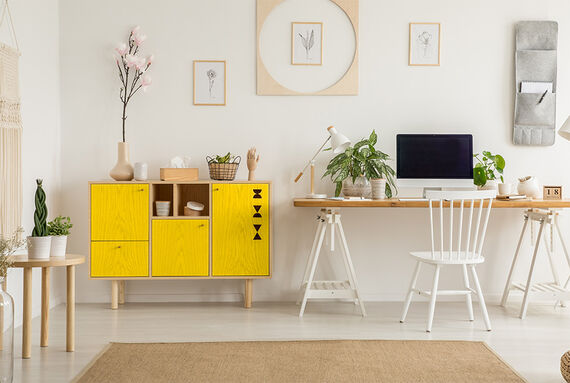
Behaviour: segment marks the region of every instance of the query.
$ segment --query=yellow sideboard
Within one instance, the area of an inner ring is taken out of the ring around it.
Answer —
[[[112,307],[116,309],[124,298],[124,283],[128,280],[165,279],[242,279],[246,281],[245,301],[246,307],[251,307],[252,279],[271,278],[272,235],[271,230],[271,183],[263,181],[239,181],[231,182],[209,181],[181,182],[150,181],[146,182],[89,182],[90,194],[91,278],[112,280]],[[202,203],[205,207],[200,216],[184,216],[184,207],[189,200]],[[156,216],[155,201],[170,201],[169,216]]]

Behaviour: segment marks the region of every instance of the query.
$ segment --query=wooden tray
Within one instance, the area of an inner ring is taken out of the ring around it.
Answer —
[[[199,179],[199,168],[160,168],[160,179],[164,181],[195,181]]]

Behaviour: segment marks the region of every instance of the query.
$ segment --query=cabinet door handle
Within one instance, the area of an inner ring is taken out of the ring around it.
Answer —
[[[219,191],[219,188],[213,188],[215,189],[211,189],[214,191]]]
[[[120,244],[118,247],[117,245],[117,249],[121,249],[121,248]]]
[[[139,189],[137,190],[141,192],[144,191],[144,188]]]
[[[198,227],[200,228],[205,226],[205,224],[200,224]]]

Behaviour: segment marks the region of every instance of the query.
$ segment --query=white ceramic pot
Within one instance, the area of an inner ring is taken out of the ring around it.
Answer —
[[[129,181],[133,179],[134,175],[134,169],[132,165],[129,160],[129,148],[128,143],[124,142],[118,142],[118,157],[117,162],[113,169],[110,171],[110,175],[114,180],[119,181]]]
[[[147,163],[141,162],[137,162],[134,166],[134,179],[138,181],[146,181],[148,178],[148,167]]]
[[[535,198],[541,198],[542,196],[538,180],[533,176],[528,176],[519,179],[519,183],[517,187],[517,191],[519,194],[523,194],[528,197]]]
[[[493,190],[497,191],[498,189],[498,184],[497,180],[487,180],[486,184],[483,186],[479,186],[478,189],[481,190]]]
[[[67,240],[67,236],[52,236],[51,243],[50,256],[53,257],[63,258],[66,254]]]
[[[342,193],[346,197],[357,197],[370,198],[371,194],[371,186],[369,181],[363,176],[359,176],[354,183],[350,177],[343,181]]]
[[[51,250],[51,242],[52,238],[51,236],[37,237],[31,236],[27,237],[28,247],[28,259],[49,259]]]
[[[499,183],[498,186],[498,191],[499,195],[508,195],[512,194],[512,184],[508,183]]]
[[[385,191],[386,187],[386,179],[371,179],[370,181],[371,185],[371,189],[372,199],[385,199],[386,197]]]

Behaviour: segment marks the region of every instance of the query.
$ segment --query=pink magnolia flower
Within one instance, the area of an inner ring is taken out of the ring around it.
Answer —
[[[125,43],[120,43],[115,49],[115,50],[120,56],[124,56],[128,51],[127,44]]]
[[[147,62],[149,65],[153,63],[154,59],[154,55],[151,54],[147,59]]]
[[[131,68],[137,65],[138,59],[137,57],[131,54],[126,54],[124,57],[125,62],[127,66],[127,67]]]
[[[134,34],[134,41],[137,46],[139,46],[146,40],[147,36],[141,33],[136,33],[138,34]]]
[[[135,56],[136,61],[135,62],[135,67],[140,71],[144,71],[146,68],[146,60],[144,57],[140,57],[140,58]]]
[[[151,85],[152,83],[152,79],[150,75],[146,74],[144,76],[143,74],[141,81],[141,85],[143,89],[143,91],[146,91],[147,87]]]

